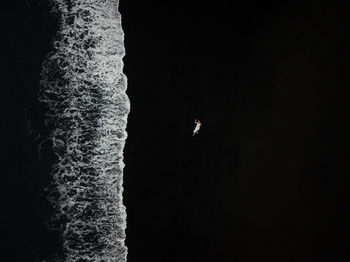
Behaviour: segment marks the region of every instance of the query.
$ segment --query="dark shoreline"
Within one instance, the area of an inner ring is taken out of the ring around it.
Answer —
[[[124,200],[128,213],[127,241],[129,261],[183,261],[260,261],[265,259],[283,261],[346,261],[350,257],[348,236],[350,232],[349,219],[349,136],[349,98],[347,74],[349,54],[346,50],[349,40],[346,35],[348,21],[345,4],[310,1],[280,2],[234,2],[184,1],[155,5],[121,1],[120,7],[126,40],[125,72],[128,78],[128,94],[131,101],[128,129],[129,136],[125,147]],[[198,136],[191,137],[195,117],[204,123]]]

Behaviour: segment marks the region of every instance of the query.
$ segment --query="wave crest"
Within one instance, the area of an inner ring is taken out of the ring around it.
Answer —
[[[57,157],[56,163],[52,170],[53,181],[50,187],[49,199],[55,209],[55,213],[52,217],[53,223],[62,233],[66,261],[126,261],[127,249],[125,243],[126,212],[122,200],[123,186],[123,150],[126,138],[127,116],[130,110],[130,103],[126,93],[127,77],[122,73],[124,50],[124,34],[121,28],[121,17],[118,11],[118,0],[84,0],[66,1],[54,0],[52,10],[60,15],[60,27],[53,45],[55,50],[49,54],[43,65],[39,96],[39,100],[47,106],[47,125],[52,128],[51,138],[53,150]]]

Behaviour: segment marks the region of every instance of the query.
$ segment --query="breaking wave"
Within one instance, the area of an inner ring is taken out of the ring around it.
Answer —
[[[123,149],[127,134],[125,130],[130,106],[129,100],[126,94],[127,79],[123,73],[124,35],[121,26],[121,17],[118,11],[118,0],[52,0],[52,9],[60,18],[60,23],[56,38],[53,43],[53,51],[47,57],[43,65],[39,95],[39,100],[47,106],[46,125],[52,129],[50,140],[57,160],[52,169],[52,183],[49,188],[49,199],[55,211],[52,217],[52,223],[61,233],[63,241],[64,260],[69,262],[82,261],[106,262],[115,261],[126,261],[127,249],[125,245],[126,212],[122,200],[123,186]]]

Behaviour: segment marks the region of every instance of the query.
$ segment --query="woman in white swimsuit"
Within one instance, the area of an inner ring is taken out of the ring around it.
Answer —
[[[196,135],[197,133],[198,135],[198,132],[202,124],[201,124],[200,120],[195,119],[194,123],[196,123],[196,126],[193,132],[193,135],[192,136]]]

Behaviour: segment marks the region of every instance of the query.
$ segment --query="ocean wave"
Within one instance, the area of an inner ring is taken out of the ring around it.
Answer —
[[[47,57],[43,64],[39,95],[39,100],[47,106],[46,120],[48,128],[53,129],[50,136],[53,151],[58,158],[52,169],[52,183],[49,187],[49,199],[55,211],[50,224],[60,231],[63,239],[64,260],[69,262],[82,261],[126,261],[127,249],[125,245],[126,211],[122,200],[123,186],[123,149],[127,135],[126,131],[127,117],[130,110],[130,103],[126,94],[127,78],[123,73],[124,35],[121,25],[121,17],[118,11],[118,0],[52,0],[52,10],[60,16],[60,26],[53,44],[54,49]]]

